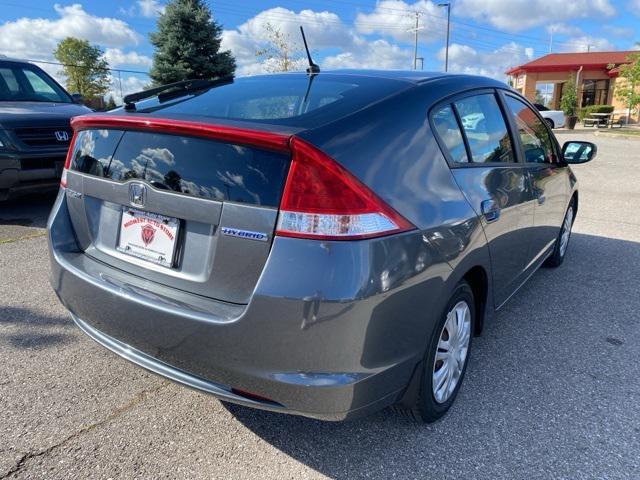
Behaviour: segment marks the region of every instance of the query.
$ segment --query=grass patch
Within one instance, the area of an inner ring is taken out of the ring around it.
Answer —
[[[603,130],[599,130],[599,132],[607,134],[632,135],[630,136],[640,136],[640,129],[631,129],[619,128],[621,129],[616,128],[616,129],[607,130],[601,129]]]
[[[5,244],[12,243],[20,241],[25,240],[42,237],[46,235],[47,233],[45,230],[44,232],[40,232],[32,233],[13,238],[0,238],[0,245]]]

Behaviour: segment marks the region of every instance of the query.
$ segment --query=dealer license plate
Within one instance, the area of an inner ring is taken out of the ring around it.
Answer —
[[[179,227],[179,219],[128,208],[124,208],[122,216],[118,246],[118,250],[132,256],[167,267],[172,267],[173,265]]]

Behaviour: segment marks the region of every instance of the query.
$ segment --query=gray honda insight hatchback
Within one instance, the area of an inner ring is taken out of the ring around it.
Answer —
[[[423,422],[440,418],[453,403],[465,374],[473,336],[480,333],[488,313],[500,308],[541,265],[557,266],[563,263],[579,201],[576,178],[567,164],[588,162],[597,151],[589,142],[567,142],[562,149],[532,104],[501,82],[479,77],[408,72],[337,71],[314,74],[295,73],[180,84],[129,98],[121,111],[77,117],[60,191],[48,223],[53,288],[79,327],[100,344],[146,369],[229,402],[334,421],[355,417],[392,405]]]

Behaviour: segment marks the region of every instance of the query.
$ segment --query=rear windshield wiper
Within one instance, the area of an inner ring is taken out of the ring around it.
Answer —
[[[228,76],[209,79],[204,79],[186,80],[164,85],[124,96],[123,100],[124,104],[124,109],[128,111],[136,111],[135,102],[156,96],[158,96],[158,100],[161,102],[201,90],[232,83],[234,80],[232,76]]]

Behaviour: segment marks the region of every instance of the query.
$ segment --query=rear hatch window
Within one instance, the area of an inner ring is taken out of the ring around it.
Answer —
[[[67,179],[67,202],[78,241],[87,255],[138,276],[182,290],[225,301],[242,304],[247,302],[267,259],[277,218],[277,210],[289,166],[289,154],[207,139],[151,132],[96,129],[77,132]]]
[[[76,148],[71,169],[120,182],[138,179],[146,181],[155,188],[188,195],[221,201],[226,200],[249,204],[278,207],[288,164],[281,154],[253,148],[191,137],[131,131],[126,132],[102,130],[96,131],[79,131],[76,143]],[[103,151],[97,153],[96,146]],[[113,147],[118,142],[117,150]]]
[[[408,83],[396,80],[355,75],[324,73],[312,77],[302,73],[291,73],[240,78],[236,78],[233,82],[163,103],[156,98],[138,102],[135,109],[139,112],[157,112],[163,115],[185,115],[227,119],[296,127],[305,129],[314,128],[340,118],[363,108],[372,103],[409,87]]]

